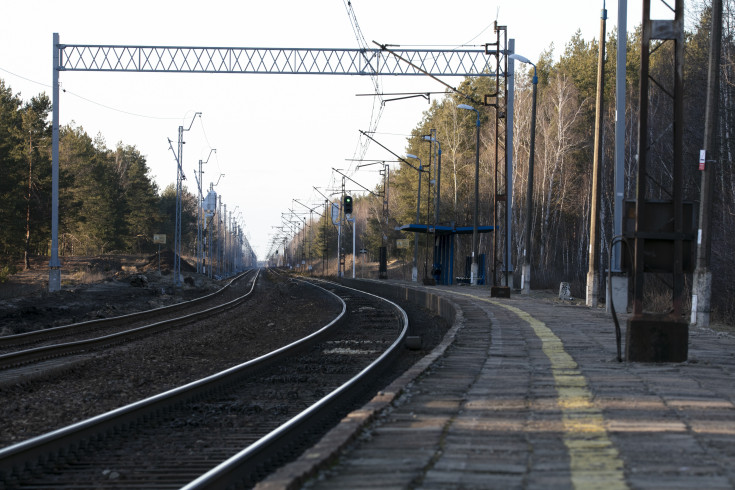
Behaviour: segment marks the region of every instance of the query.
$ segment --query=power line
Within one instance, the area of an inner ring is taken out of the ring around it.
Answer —
[[[95,105],[97,105],[106,109],[132,116],[150,119],[163,120],[177,120],[177,117],[166,117],[152,116],[130,112],[103,104],[66,89],[62,88],[62,92],[73,96]],[[0,71],[2,71],[29,82],[48,88],[52,88],[51,85],[41,82],[32,79],[18,74],[4,68],[0,67]]]
[[[380,120],[385,106],[385,102],[381,94],[383,92],[380,79],[377,75],[371,74],[370,77],[380,103],[376,110],[377,101],[374,98],[371,110],[369,130],[373,131],[377,129]],[[360,28],[354,9],[350,0],[343,0],[349,18],[359,46],[363,49],[369,49],[369,46]],[[364,139],[361,135],[358,139],[355,150],[352,157],[359,158],[364,158],[370,144],[370,140]]]
[[[175,117],[166,117],[152,116],[135,113],[127,111],[106,105],[95,101],[78,94],[74,93],[62,88],[62,92],[73,96],[106,109],[132,116],[137,117],[149,119],[160,120],[178,120],[181,118]]]
[[[0,66],[0,71],[3,71],[10,74],[14,76],[33,83],[49,88],[52,86],[50,85],[36,81],[8,70],[1,67]]]

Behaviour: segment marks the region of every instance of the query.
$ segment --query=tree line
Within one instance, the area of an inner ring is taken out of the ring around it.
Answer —
[[[81,126],[70,124],[60,128],[59,167],[59,255],[89,255],[111,253],[145,253],[157,250],[152,241],[153,234],[166,234],[171,242],[174,234],[176,192],[173,183],[161,191],[152,178],[146,159],[135,146],[120,142],[112,149],[108,148],[102,135],[91,138]],[[48,95],[40,94],[25,102],[0,78],[0,173],[4,176],[0,181],[0,258],[4,277],[19,267],[28,267],[33,256],[49,256],[51,233],[51,127],[49,116],[52,106]],[[186,190],[182,196],[182,250],[193,250],[196,238],[197,198]]]
[[[537,60],[538,86],[532,224],[532,288],[557,288],[560,281],[571,282],[576,296],[584,296],[588,260],[597,73],[599,40],[585,40],[577,31],[557,58],[552,45]],[[440,224],[473,225],[476,113],[456,108],[468,99],[450,92],[442,100],[433,102],[407,140],[405,152],[419,156],[431,175],[424,174],[419,222],[433,224],[435,186],[428,185],[429,179],[436,179],[436,159],[424,137],[434,131],[442,149]],[[718,134],[716,138],[721,160],[716,164],[712,242],[713,298],[713,318],[735,320],[735,287],[729,279],[735,272],[735,234],[735,176],[732,131],[735,124],[735,1],[724,1]],[[697,163],[703,137],[711,10],[708,2],[688,2],[684,68],[684,198],[697,208],[700,197],[700,174]],[[389,217],[382,216],[382,198],[367,196],[355,198],[359,248],[367,247],[373,258],[386,237],[390,256],[408,258],[407,252],[396,248],[396,239],[414,236],[397,232],[395,226],[415,222],[419,172],[401,162],[390,169]],[[516,63],[513,160],[514,164],[512,215],[512,264],[519,273],[525,239],[526,200],[530,143],[532,68]],[[599,210],[601,223],[601,271],[608,268],[608,254],[613,233],[614,185],[615,70],[617,49],[616,29],[607,29],[603,117],[602,202]],[[673,57],[671,43],[662,45],[651,58],[650,74],[664,85],[662,90],[652,91],[648,126],[657,147],[649,169],[650,179],[665,184],[671,182],[671,100],[665,91]],[[634,200],[637,174],[641,31],[639,26],[627,38],[626,95],[626,122],[624,199]],[[480,148],[480,225],[493,224],[496,119],[493,107],[479,108],[481,121]],[[457,89],[475,100],[494,92],[494,82],[486,78],[466,78]],[[336,251],[336,239],[323,214],[319,226],[306,232],[319,247]],[[471,253],[471,239],[462,239],[457,242],[455,273],[462,276],[465,256]],[[418,264],[432,264],[432,246],[425,247],[422,239]],[[480,235],[480,253],[492,254],[492,235]],[[669,199],[662,187],[650,186],[649,199]],[[500,163],[505,159],[502,141],[498,148]],[[297,249],[302,242],[300,237],[291,244]],[[489,270],[494,262],[488,258]]]

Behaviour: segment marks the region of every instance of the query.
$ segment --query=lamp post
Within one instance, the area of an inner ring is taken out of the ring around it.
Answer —
[[[461,109],[474,111],[477,115],[476,126],[476,149],[475,182],[475,198],[473,223],[472,256],[472,260],[470,281],[471,285],[477,285],[478,269],[478,231],[479,209],[479,158],[480,136],[480,115],[478,110],[473,107],[466,104],[459,104],[457,107]]]
[[[202,168],[203,164],[207,164],[210,157],[213,152],[217,152],[213,147],[210,151],[206,161],[199,160],[198,178],[195,169],[195,177],[197,181],[198,195],[197,218],[197,273],[203,273],[204,255],[203,232],[202,217],[203,216],[202,209],[203,200],[202,183],[202,175],[203,173]]]
[[[310,214],[309,229],[309,246],[308,253],[309,267],[306,268],[311,274],[313,270],[312,258],[313,240],[313,212],[320,207],[325,207],[325,215],[328,211],[328,207],[326,203],[313,204],[314,207],[310,207],[296,199],[292,200],[308,209]]]
[[[438,154],[437,163],[436,179],[435,188],[436,188],[435,195],[435,214],[434,218],[435,238],[436,240],[436,228],[439,224],[440,214],[441,167],[441,158],[442,152],[440,143],[433,137],[429,135],[424,135],[423,139],[437,145],[437,156]],[[439,265],[437,254],[437,247],[435,243],[434,250],[433,267],[435,271]],[[432,270],[432,276],[434,273]]]
[[[194,115],[188,128],[184,129],[183,125],[178,127],[178,150],[174,152],[177,162],[176,206],[175,216],[174,249],[174,288],[178,288],[181,284],[181,268],[180,264],[181,252],[181,232],[182,224],[181,220],[182,208],[182,195],[183,181],[185,177],[183,173],[183,157],[182,159],[184,141],[183,140],[183,133],[190,130],[197,116],[201,117],[202,112],[196,112]],[[169,138],[171,149],[173,151],[172,143]]]
[[[532,104],[528,174],[528,178],[526,206],[526,233],[523,260],[521,283],[522,294],[530,294],[531,267],[530,259],[531,251],[531,228],[533,204],[533,188],[534,166],[535,138],[537,87],[538,82],[536,65],[523,56],[516,54],[510,54],[508,57],[533,66],[534,72],[532,83],[533,87],[532,92]]]
[[[420,220],[420,205],[421,183],[421,174],[423,170],[421,160],[418,156],[411,154],[406,154],[407,158],[417,159],[419,161],[418,176],[417,208],[416,223],[419,224]],[[412,271],[412,282],[417,282],[418,271],[417,270],[418,241],[418,235],[415,231],[414,238],[414,251]]]
[[[439,223],[440,194],[441,170],[441,158],[442,152],[440,144],[436,139],[428,135],[422,137],[425,140],[436,144],[438,148],[437,154],[438,156],[437,166],[436,181],[435,206],[435,214],[434,221],[436,227]]]

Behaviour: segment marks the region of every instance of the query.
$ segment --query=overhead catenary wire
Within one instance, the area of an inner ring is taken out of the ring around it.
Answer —
[[[376,94],[378,94],[376,101],[374,98],[371,110],[370,121],[368,128],[372,131],[376,130],[379,124],[385,106],[385,102],[382,96],[382,92],[381,79],[376,74],[371,74],[370,77]],[[343,0],[350,22],[358,44],[360,48],[368,50],[370,48],[360,28],[355,11],[350,0]],[[359,137],[353,154],[353,158],[364,158],[371,142],[363,137]]]
[[[61,87],[61,92],[78,98],[87,102],[101,107],[105,109],[135,117],[158,120],[177,120],[181,118],[177,117],[168,117],[147,115],[128,111],[107,105]],[[21,79],[47,88],[51,88],[53,87],[49,84],[37,81],[19,74],[7,69],[0,67],[0,71],[4,72]]]

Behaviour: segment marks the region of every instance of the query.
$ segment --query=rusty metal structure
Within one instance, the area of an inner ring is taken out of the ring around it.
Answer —
[[[683,317],[685,270],[692,268],[693,210],[691,204],[683,202],[683,92],[684,0],[676,0],[673,9],[667,2],[661,1],[673,14],[673,19],[651,19],[651,0],[643,0],[642,38],[640,84],[640,102],[637,186],[635,201],[627,203],[625,215],[627,234],[633,243],[633,316],[628,322],[626,337],[626,359],[630,361],[653,362],[681,362],[688,358],[688,324]],[[651,286],[670,289],[671,307],[668,311],[655,311],[646,294]],[[653,134],[651,122],[654,100],[656,112],[670,111],[671,124]],[[654,56],[674,57],[656,65],[670,69],[670,73],[652,74],[650,57]],[[653,163],[667,167],[664,172],[655,172]]]
[[[512,141],[512,136],[508,136],[507,114],[513,110],[508,108],[508,85],[507,81],[508,67],[508,43],[507,26],[499,26],[496,21],[494,28],[496,39],[494,43],[486,44],[486,54],[495,57],[495,84],[494,93],[485,96],[485,106],[495,107],[494,149],[495,159],[494,165],[493,222],[491,274],[492,278],[491,297],[509,297],[511,280],[510,219],[512,208],[512,164],[510,156],[508,141]],[[498,270],[501,266],[505,281],[501,287]]]

